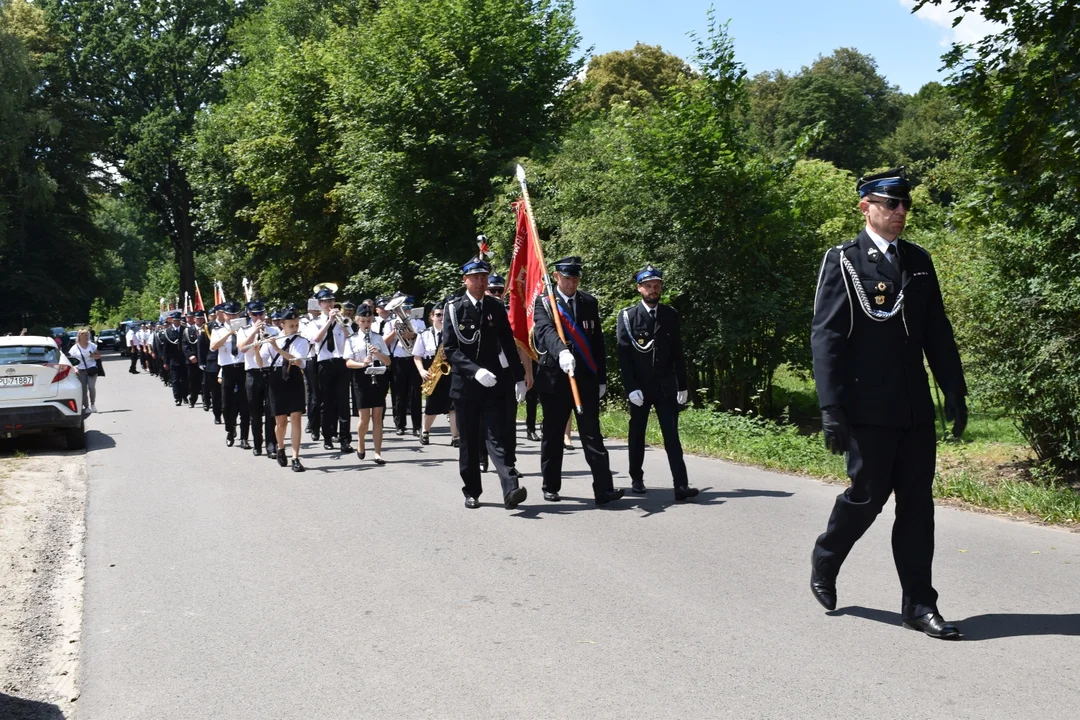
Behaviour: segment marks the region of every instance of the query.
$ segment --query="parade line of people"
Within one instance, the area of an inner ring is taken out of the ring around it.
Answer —
[[[390,393],[394,430],[399,437],[411,432],[423,446],[429,444],[431,427],[440,416],[448,416],[452,446],[457,447],[466,508],[478,509],[482,474],[490,467],[498,475],[504,506],[512,510],[528,497],[517,466],[517,403],[530,402],[527,437],[535,440],[535,404],[543,409],[540,465],[543,497],[548,502],[560,501],[564,438],[575,404],[569,378],[575,378],[582,404],[576,423],[592,476],[595,503],[602,506],[623,497],[624,489],[616,489],[599,424],[600,402],[606,391],[605,346],[596,298],[578,289],[583,266],[579,257],[565,257],[554,264],[555,296],[563,325],[574,330],[565,343],[556,332],[548,298],[537,298],[533,339],[538,361],[514,341],[504,301],[505,285],[481,253],[462,266],[464,292],[433,305],[427,323],[413,313],[413,298],[401,293],[360,303],[338,302],[333,287],[324,286],[308,301],[306,313],[294,304],[270,313],[262,300],[224,302],[212,308],[209,320],[202,310],[168,312],[164,320],[128,332],[132,374],[141,366],[170,388],[175,405],[201,406],[225,429],[225,441],[301,473],[305,469],[301,459],[302,418],[306,415],[306,432],[326,449],[367,459],[377,465],[383,465],[383,413]],[[620,312],[617,334],[620,373],[632,408],[629,432],[631,493],[646,494],[643,469],[646,427],[651,409],[656,409],[679,501],[693,499],[699,491],[689,486],[678,430],[678,412],[688,401],[686,369],[677,311],[660,303],[663,273],[650,263],[633,276],[642,301]]]

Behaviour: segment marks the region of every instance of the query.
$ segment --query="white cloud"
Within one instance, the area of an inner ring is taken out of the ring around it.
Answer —
[[[951,3],[947,1],[940,5],[927,4],[916,15],[923,20],[933,24],[945,30],[941,40],[941,45],[946,48],[955,42],[967,44],[973,43],[1001,29],[1000,25],[986,20],[978,12],[966,13],[957,12],[951,9]],[[917,0],[899,0],[899,4],[909,11],[915,6]],[[963,15],[963,19],[957,26],[953,27],[954,19],[959,15]]]

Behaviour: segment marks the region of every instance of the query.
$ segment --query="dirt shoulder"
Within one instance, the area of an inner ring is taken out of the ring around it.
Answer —
[[[45,437],[0,443],[0,716],[6,720],[71,718],[78,694],[76,686],[82,606],[84,525],[87,471],[85,453],[56,450]]]

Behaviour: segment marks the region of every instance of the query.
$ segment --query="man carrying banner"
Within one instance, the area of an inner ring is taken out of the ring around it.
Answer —
[[[599,402],[606,391],[605,349],[597,302],[594,297],[578,290],[582,267],[580,257],[567,257],[555,262],[555,276],[557,287],[555,308],[546,296],[538,297],[534,307],[533,344],[540,357],[538,370],[535,380],[543,412],[543,438],[541,444],[541,464],[544,496],[547,501],[560,501],[563,452],[563,432],[574,405],[570,377],[577,378],[582,410],[578,416],[578,428],[586,459],[592,471],[594,496],[597,505],[604,505],[623,496],[624,490],[614,489],[608,454],[604,446],[599,423]],[[567,339],[564,344],[556,330],[554,313],[558,313]]]

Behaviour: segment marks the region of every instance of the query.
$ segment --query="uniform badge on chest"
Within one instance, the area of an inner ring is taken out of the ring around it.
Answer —
[[[884,305],[886,298],[884,295],[877,295],[874,299],[876,304],[880,306],[880,305]]]
[[[881,292],[884,292],[887,288],[886,284],[883,282],[879,282],[877,286],[877,290]]]

